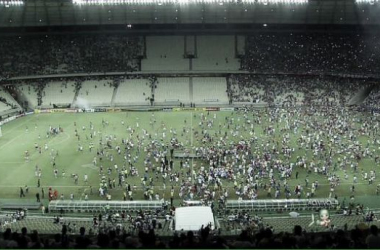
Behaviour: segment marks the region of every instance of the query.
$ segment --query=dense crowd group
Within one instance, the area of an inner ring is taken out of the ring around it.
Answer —
[[[123,35],[112,34],[108,35],[55,35],[9,36],[0,39],[2,60],[0,67],[0,79],[12,76],[21,76],[66,73],[123,72],[140,70],[140,60],[143,54],[143,44],[142,37],[135,37]],[[377,66],[380,62],[380,48],[377,35],[356,34],[296,33],[261,33],[247,36],[245,54],[242,58],[241,69],[253,72],[282,73],[299,73],[378,74]]]
[[[217,119],[217,113],[194,113],[191,125],[186,119],[182,122],[181,129],[171,127],[164,121],[158,122],[153,113],[148,124],[141,125],[137,119],[134,126],[121,124],[127,132],[126,137],[118,138],[114,134],[101,132],[110,126],[117,126],[104,120],[101,125],[90,122],[89,126],[75,126],[75,132],[79,145],[78,150],[83,152],[83,146],[89,140],[89,152],[93,157],[93,166],[98,169],[100,182],[99,195],[107,198],[108,191],[115,189],[122,190],[125,199],[133,200],[137,191],[142,189],[145,199],[154,200],[169,199],[164,193],[170,191],[170,199],[200,199],[223,202],[232,195],[242,199],[257,199],[259,195],[278,198],[284,197],[288,198],[292,197],[305,198],[317,197],[321,178],[329,184],[330,197],[337,197],[336,189],[343,180],[352,184],[351,193],[355,195],[355,186],[362,181],[375,186],[377,172],[375,168],[363,168],[359,165],[362,159],[368,159],[375,162],[380,162],[376,152],[380,142],[377,138],[379,123],[374,116],[362,117],[353,111],[346,108],[309,106],[290,110],[276,108],[260,110],[246,108],[230,116],[226,116],[223,122]],[[188,155],[192,153],[201,160],[194,161],[187,157],[179,161],[174,159],[173,150],[179,150]],[[307,172],[306,178],[295,185],[291,181],[298,178],[298,172]],[[96,150],[91,150],[94,146],[94,140],[99,142]],[[367,138],[365,143],[358,139],[363,136]],[[122,160],[122,165],[116,164],[116,159]],[[298,152],[304,152],[308,157]]]
[[[43,248],[47,249],[78,248],[82,249],[89,248],[110,248],[114,249],[123,248],[188,248],[192,249],[199,248],[220,248],[224,249],[233,248],[270,248],[274,249],[283,248],[289,249],[296,248],[316,248],[320,249],[331,248],[350,248],[354,249],[359,248],[367,248],[376,249],[380,248],[380,237],[377,226],[373,225],[369,229],[362,229],[358,227],[350,231],[344,230],[338,230],[334,232],[322,233],[308,233],[300,226],[295,226],[292,233],[274,233],[270,228],[266,228],[254,233],[244,229],[238,237],[222,237],[215,233],[207,226],[203,227],[197,232],[192,231],[175,233],[173,237],[160,237],[153,228],[147,232],[140,231],[136,236],[130,234],[119,228],[101,232],[95,235],[91,232],[86,232],[85,228],[81,226],[79,235],[70,235],[66,225],[63,225],[61,234],[49,235],[39,235],[38,231],[28,232],[27,228],[22,228],[20,233],[10,231],[12,230],[7,228],[0,239],[0,248]]]
[[[368,107],[376,109],[379,109],[380,107],[380,101],[379,103],[380,97],[380,88],[377,86],[375,86],[371,91],[367,98],[364,101],[362,106]]]
[[[358,74],[378,74],[379,72],[377,65],[380,63],[380,47],[378,43],[378,35],[361,34],[317,33],[300,33],[296,32],[270,33],[257,34],[248,36],[246,47],[246,54],[243,60],[243,68],[250,71],[257,72],[280,73],[317,73]]]
[[[354,95],[360,90],[372,85],[371,81],[356,79],[354,80],[350,79],[326,77],[305,76],[253,75],[229,75],[227,82],[227,92],[231,103],[247,103],[264,104],[286,106],[316,105],[323,106],[345,106]]]
[[[85,73],[122,72],[138,70],[138,64],[136,60],[141,52],[142,48],[141,42],[139,38],[122,35],[49,35],[42,36],[38,35],[32,36],[16,36],[2,37],[0,40],[1,45],[0,52],[2,56],[2,63],[0,63],[1,77],[22,76],[67,73]]]

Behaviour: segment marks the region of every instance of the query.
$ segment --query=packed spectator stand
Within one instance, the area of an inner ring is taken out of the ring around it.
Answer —
[[[273,33],[268,32],[246,36],[245,55],[237,55],[233,36],[197,36],[197,42],[191,50],[195,53],[194,57],[193,68],[189,68],[183,61],[187,48],[183,47],[183,37],[147,37],[148,48],[144,48],[144,37],[111,34],[107,35],[44,35],[22,36],[5,36],[0,38],[2,61],[0,65],[1,77],[40,75],[67,73],[85,73],[128,72],[141,70],[140,60],[144,59],[143,70],[170,70],[177,67],[176,62],[181,62],[179,70],[202,71],[209,69],[214,71],[239,69],[236,63],[241,58],[240,68],[251,72],[284,73],[319,73],[358,74],[378,74],[380,48],[377,35],[367,34],[358,34],[334,33],[330,34],[289,32]],[[180,50],[172,50],[173,46],[184,48]]]

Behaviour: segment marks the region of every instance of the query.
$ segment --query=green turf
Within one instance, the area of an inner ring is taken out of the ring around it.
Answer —
[[[167,129],[165,143],[170,140],[170,128],[176,129],[179,140],[185,143],[186,148],[202,145],[198,138],[187,131],[182,135],[183,126],[199,131],[200,112],[154,112],[156,122],[154,126],[149,123],[152,118],[152,112],[124,112],[122,113],[79,113],[37,114],[24,117],[3,126],[2,131],[3,135],[0,139],[0,198],[7,199],[19,199],[19,187],[27,185],[31,188],[25,199],[35,200],[35,193],[42,191],[37,188],[37,179],[35,175],[35,165],[38,164],[42,170],[41,186],[45,188],[45,202],[47,194],[47,187],[51,186],[68,199],[71,193],[75,194],[75,199],[83,199],[85,193],[89,193],[89,185],[93,187],[94,194],[90,195],[90,199],[100,199],[96,192],[99,187],[99,171],[91,165],[99,143],[99,135],[92,140],[85,137],[89,132],[89,125],[91,121],[96,130],[102,132],[103,137],[110,134],[114,135],[118,138],[113,145],[121,144],[121,138],[129,138],[128,126],[135,128],[138,121],[140,127],[134,137],[138,134],[142,137],[142,129],[146,129],[155,138],[161,140],[164,123]],[[356,197],[366,201],[370,201],[371,206],[380,207],[380,200],[375,196],[378,179],[371,185],[361,180],[359,175],[359,182],[356,186]],[[261,125],[255,125],[255,132],[258,139],[257,146],[272,140],[281,141],[283,123],[276,122],[272,124],[276,128],[276,134],[271,138],[263,134],[263,128],[269,124],[267,113],[262,109],[263,121]],[[220,130],[217,126],[225,124],[225,116],[234,117],[235,123],[243,125],[243,114],[227,112],[218,112],[216,121],[213,128],[209,129],[212,135]],[[347,197],[351,194],[352,174],[349,169],[350,177],[346,182],[340,169],[336,173],[342,177],[341,185],[336,188],[337,197]],[[316,194],[316,197],[328,197],[329,189],[326,177],[312,173],[308,178],[311,182],[317,179],[321,185]],[[58,150],[59,154],[56,161],[59,171],[65,170],[67,178],[54,178],[50,154],[51,149]],[[359,162],[359,174],[362,169],[368,172],[376,167],[373,158],[365,158]],[[142,199],[141,182],[139,177],[128,177],[126,182],[138,185],[139,191],[134,195],[134,199]],[[289,182],[292,190],[297,183],[303,184],[307,174],[305,170],[297,168],[299,175],[298,181],[292,178]],[[50,125],[54,127],[62,126],[64,133],[46,139],[46,133]],[[162,190],[161,178],[155,184],[154,193],[158,192],[162,196],[165,192],[165,198],[170,198],[169,185],[167,181],[167,191]],[[296,148],[296,152],[292,157],[292,162],[299,155],[305,155],[311,159],[312,155],[309,150]],[[114,200],[121,200],[124,188],[117,188],[110,191]],[[142,176],[144,167],[143,166],[144,152],[140,152],[136,166]],[[78,140],[75,136],[75,122],[85,151],[77,152]],[[230,189],[230,198],[234,199],[233,182],[224,181],[224,186]],[[74,181],[69,175],[73,173],[79,174],[79,184],[75,186]],[[290,132],[291,145],[296,146],[295,142],[299,136]],[[122,158],[113,151],[117,165],[122,166]],[[25,162],[24,155],[26,149],[32,154],[29,162]],[[111,162],[105,158],[102,163],[106,171]],[[90,154],[88,147],[90,140],[94,142],[95,147]],[[85,185],[83,179],[84,173],[89,175],[89,184]],[[42,154],[33,148],[35,143],[42,147]],[[174,165],[174,170],[179,172],[179,161],[175,160]],[[266,191],[261,190],[258,198],[266,198]],[[109,121],[109,126],[102,128],[102,119]],[[368,138],[362,135],[359,140],[365,145]],[[228,140],[239,141],[239,137],[229,136]],[[46,142],[49,147],[49,152],[43,149]],[[242,132],[245,139],[249,136],[248,132]],[[114,170],[111,178],[118,179]],[[200,165],[199,160],[194,160],[196,167]],[[221,128],[222,135],[228,129]],[[82,126],[86,126],[86,130],[82,132]],[[357,122],[356,127],[362,125]],[[376,155],[380,150],[376,148]],[[215,113],[210,112],[210,117]],[[177,193],[175,199],[179,199]],[[363,115],[357,114],[358,118]]]

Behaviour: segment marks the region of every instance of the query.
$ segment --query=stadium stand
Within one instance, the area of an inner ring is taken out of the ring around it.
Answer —
[[[192,60],[192,70],[203,71],[239,70],[241,68],[253,72],[282,73],[306,73],[373,74],[378,72],[380,48],[377,44],[377,35],[344,34],[283,33],[279,34],[267,32],[248,36],[244,54],[241,65],[235,54],[236,46],[234,36],[196,36],[195,43],[196,58]],[[0,68],[2,77],[76,73],[93,73],[138,71],[143,48],[143,38],[112,34],[113,35],[27,36],[9,36],[0,38],[2,61]],[[146,41],[147,58],[142,60],[142,70],[190,70],[189,59],[183,59],[184,50],[184,36],[147,36]]]
[[[5,247],[42,248],[137,248],[227,248],[320,248],[376,248],[374,244],[367,238],[377,236],[378,229],[374,222],[363,223],[363,216],[332,216],[334,224],[331,228],[316,227],[309,228],[311,216],[303,216],[296,219],[288,217],[268,217],[262,218],[255,216],[248,220],[243,216],[238,221],[220,220],[221,229],[211,230],[207,225],[198,231],[183,232],[179,235],[172,232],[166,220],[161,219],[152,214],[140,214],[136,216],[123,215],[107,216],[103,219],[95,214],[93,218],[76,218],[50,215],[31,217],[27,216],[22,219],[16,219],[10,214],[1,217],[4,232],[0,240],[0,244]]]
[[[96,80],[98,81],[90,80],[82,82],[82,86],[78,93],[76,105],[81,105],[81,101],[84,106],[88,105],[88,107],[101,106],[110,106],[114,90],[113,81],[111,80]]]
[[[239,103],[243,104],[246,103],[255,103],[257,104],[265,102],[262,98],[266,91],[260,86],[260,80],[254,82],[249,75],[231,75],[228,79],[228,90],[230,97],[234,103]]]
[[[193,62],[192,69],[198,71],[206,71],[235,70],[239,70],[240,64],[238,60],[235,56],[235,43],[234,36],[197,36],[196,43],[196,47],[197,55]]]
[[[363,34],[347,34],[293,33],[258,33],[247,37],[246,55],[243,60],[243,68],[253,72],[269,72],[278,73],[282,72],[307,73],[332,72],[341,74],[346,73],[375,73],[379,71],[372,66],[379,63],[380,48],[377,44],[377,35],[366,36]]]
[[[379,86],[375,86],[370,93],[364,101],[363,104],[363,106],[372,108],[376,109],[380,108],[380,101],[379,103],[380,97],[380,90]]]
[[[2,87],[0,87],[0,94],[1,102],[5,103],[7,106],[14,109],[15,108],[20,108],[20,106],[14,98]]]
[[[186,104],[190,103],[189,78],[175,77],[177,78],[158,78],[157,84],[157,88],[155,90],[155,104],[161,104],[177,105],[180,103],[186,103]]]
[[[1,101],[0,102],[0,114],[6,114],[11,108],[10,106]]]
[[[147,105],[149,102],[148,98],[151,96],[151,88],[149,85],[149,79],[128,79],[121,81],[114,99],[114,106],[137,105]]]
[[[199,104],[206,104],[210,105],[217,104],[228,104],[227,87],[226,78],[218,77],[192,77],[193,95],[193,102]]]
[[[184,58],[184,36],[146,36],[147,52],[146,59],[142,59],[142,70],[145,71],[178,71],[189,70],[189,60]]]
[[[14,203],[9,202],[5,203],[1,203],[0,205],[0,208],[3,210],[17,210],[21,209],[32,210],[36,210],[40,209],[41,205],[42,204],[30,203]]]
[[[73,81],[68,81],[56,82],[55,81],[47,83],[43,91],[42,100],[42,107],[48,108],[52,108],[53,104],[58,105],[70,105],[73,101],[75,93],[75,86]]]
[[[0,53],[4,63],[0,64],[0,71],[4,77],[15,76],[25,76],[51,74],[75,73],[108,72],[122,72],[138,70],[138,63],[136,59],[142,50],[141,38],[137,37],[131,37],[123,35],[114,35],[110,36],[106,35],[57,35],[41,36],[38,35],[34,36],[23,36],[1,37],[0,42],[3,46],[0,49]]]
[[[286,76],[280,76],[238,75],[231,75],[228,79],[228,84],[227,89],[230,100],[235,103],[249,103],[290,106],[309,105],[317,105],[342,106],[347,104],[351,97],[359,91],[359,89],[363,88],[369,84],[364,80],[347,80],[343,82],[338,82],[332,78],[317,77],[309,76],[304,77]]]
[[[39,106],[38,101],[38,96],[36,84],[30,83],[19,83],[21,84],[17,84],[19,94],[23,96],[28,103],[28,105],[30,108],[34,108],[38,106]]]
[[[79,234],[79,227],[84,227],[88,231],[93,228],[93,223],[91,218],[87,219],[83,218],[66,218],[61,220],[60,223],[54,223],[54,218],[52,217],[47,218],[47,217],[28,217],[24,219],[14,222],[8,222],[6,227],[11,229],[15,231],[21,231],[23,227],[27,228],[31,231],[38,230],[39,233],[44,234],[52,234],[61,233],[63,224],[70,225],[69,233],[72,234],[72,233]],[[3,221],[7,221],[6,217]]]

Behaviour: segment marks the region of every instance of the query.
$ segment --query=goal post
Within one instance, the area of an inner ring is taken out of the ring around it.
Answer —
[[[2,137],[2,127],[0,125],[0,137]]]

